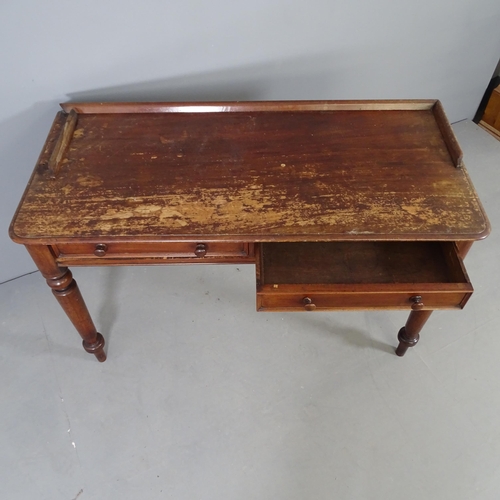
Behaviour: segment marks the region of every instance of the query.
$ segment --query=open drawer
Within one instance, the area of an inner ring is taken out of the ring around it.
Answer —
[[[473,291],[462,261],[453,242],[355,242],[259,243],[256,248],[257,294],[257,311],[287,311],[353,309],[426,309],[463,308]]]

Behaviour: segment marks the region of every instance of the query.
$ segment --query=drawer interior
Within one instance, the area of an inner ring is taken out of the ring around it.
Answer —
[[[333,285],[340,284],[362,285],[367,284],[469,283],[467,274],[453,242],[406,242],[306,242],[260,243],[257,255],[257,276],[260,285],[307,284]]]

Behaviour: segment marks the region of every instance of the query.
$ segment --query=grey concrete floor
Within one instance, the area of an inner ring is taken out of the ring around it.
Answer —
[[[401,312],[256,313],[254,266],[201,266],[73,269],[98,328],[106,336],[109,359],[102,365],[83,351],[77,336],[38,272],[0,285],[0,499],[74,500],[129,499],[305,500],[310,499],[498,500],[500,496],[500,260],[500,157],[500,143],[467,120],[454,125],[470,173],[492,223],[493,235],[475,245],[465,263],[476,291],[464,310],[435,312],[424,329],[420,343],[402,359],[393,354],[397,332],[407,317]]]

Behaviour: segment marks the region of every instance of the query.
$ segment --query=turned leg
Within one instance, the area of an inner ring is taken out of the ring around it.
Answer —
[[[403,357],[409,347],[414,347],[418,342],[420,337],[419,333],[430,316],[433,310],[422,310],[423,304],[420,296],[411,297],[413,303],[412,310],[404,327],[401,328],[398,335],[399,344],[396,350],[396,354]]]
[[[409,298],[412,302],[412,310],[404,327],[401,328],[398,334],[399,345],[396,350],[396,354],[399,356],[404,356],[408,348],[416,345],[420,338],[419,334],[424,325],[431,314],[433,310],[422,310],[423,306],[422,299],[420,296],[416,296]],[[473,244],[473,241],[464,240],[456,242],[458,253],[463,260]]]
[[[396,354],[399,356],[403,356],[409,347],[414,347],[417,343],[420,337],[419,333],[433,311],[431,310],[424,310],[422,311],[412,311],[404,327],[401,328],[398,334],[399,345],[396,350]]]
[[[87,352],[95,355],[98,361],[102,362],[106,360],[106,355],[104,351],[104,339],[101,334],[97,332],[91,317],[75,280],[73,279],[71,271],[66,268],[58,266],[52,253],[49,247],[43,246],[25,246],[50,287],[54,295],[83,340],[83,347]]]

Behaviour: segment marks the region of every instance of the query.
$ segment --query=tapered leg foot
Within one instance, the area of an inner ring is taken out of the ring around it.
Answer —
[[[417,344],[420,337],[418,333],[415,338],[412,339],[408,338],[405,327],[403,327],[398,331],[398,336],[399,344],[395,352],[398,356],[403,357],[406,352],[408,348],[413,347]]]
[[[405,354],[409,347],[414,347],[418,342],[420,337],[419,333],[430,316],[433,310],[423,310],[417,311],[413,310],[410,314],[406,323],[405,326],[400,329],[398,335],[399,344],[396,350],[396,354],[401,357]]]
[[[106,353],[104,352],[104,348],[105,342],[103,336],[97,332],[96,338],[96,342],[90,343],[85,340],[82,341],[82,344],[86,352],[90,353],[95,355],[95,356],[99,362],[104,362],[106,359]]]

